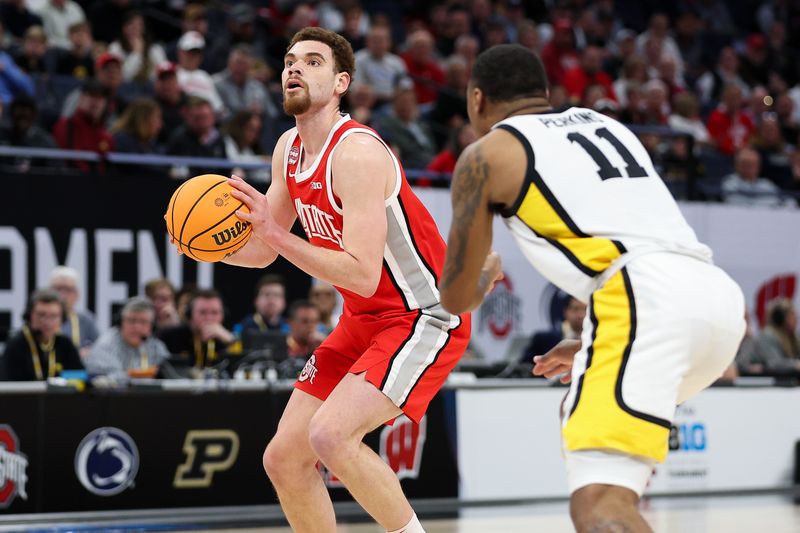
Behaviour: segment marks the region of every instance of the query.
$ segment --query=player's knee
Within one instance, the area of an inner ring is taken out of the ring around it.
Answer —
[[[263,454],[262,460],[265,471],[270,479],[275,483],[280,483],[283,479],[297,477],[297,472],[310,465],[313,467],[316,461],[311,458],[303,457],[298,450],[297,442],[278,434],[272,439],[267,446]]]
[[[570,500],[570,514],[577,533],[592,531],[606,531],[610,533],[616,531],[615,526],[619,518],[629,516],[631,512],[635,512],[638,504],[638,496],[631,490],[611,485],[593,484],[581,488],[572,493]]]
[[[350,444],[345,433],[333,423],[324,418],[315,417],[311,422],[309,429],[309,444],[321,461],[329,468],[333,469],[340,460],[343,460],[348,451]]]

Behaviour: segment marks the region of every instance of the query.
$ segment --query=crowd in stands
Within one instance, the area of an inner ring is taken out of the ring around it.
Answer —
[[[49,284],[31,294],[25,313],[23,327],[9,336],[0,358],[0,377],[14,381],[41,380],[56,376],[65,370],[85,370],[91,378],[101,377],[106,383],[125,385],[131,378],[154,377],[199,377],[209,367],[219,376],[224,369],[237,368],[249,360],[277,365],[278,377],[295,378],[315,349],[332,330],[341,311],[341,302],[333,286],[320,281],[313,283],[307,299],[296,300],[287,306],[283,279],[277,274],[264,274],[255,287],[252,311],[235,322],[227,316],[223,296],[217,290],[186,287],[178,292],[167,279],[155,279],[145,283],[144,294],[128,299],[121,308],[112,327],[100,332],[92,313],[75,308],[80,296],[81,280],[74,269],[61,266],[52,271]]]
[[[468,122],[464,97],[471,67],[479,51],[500,43],[518,43],[541,55],[550,81],[552,106],[581,105],[612,116],[635,128],[675,196],[763,205],[795,205],[800,192],[800,155],[796,155],[800,122],[800,67],[795,59],[800,45],[800,7],[784,0],[749,3],[718,0],[682,0],[672,3],[595,0],[439,0],[432,2],[392,2],[384,0],[335,0],[251,2],[221,2],[146,0],[6,0],[0,4],[0,100],[4,106],[0,144],[18,146],[192,156],[266,163],[278,135],[293,124],[281,107],[280,75],[287,44],[296,30],[315,24],[338,31],[350,41],[356,54],[356,74],[343,105],[354,118],[377,129],[409,170],[422,184],[436,182],[453,171],[456,157],[474,135],[463,130]],[[155,167],[158,173],[183,178],[204,169]],[[20,171],[46,162],[8,156],[5,161]],[[268,169],[250,171],[249,178],[268,179]],[[76,163],[83,171],[91,164]]]

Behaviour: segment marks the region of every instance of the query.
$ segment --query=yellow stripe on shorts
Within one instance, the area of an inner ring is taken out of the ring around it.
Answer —
[[[625,404],[622,394],[622,382],[626,365],[636,336],[636,313],[635,300],[627,271],[623,268],[600,289],[593,293],[590,303],[590,317],[593,325],[592,342],[588,349],[587,369],[578,382],[575,403],[563,430],[564,443],[568,451],[587,449],[610,449],[663,461],[668,450],[669,421],[633,410]]]

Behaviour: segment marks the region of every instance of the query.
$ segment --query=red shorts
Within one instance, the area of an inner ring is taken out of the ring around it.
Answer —
[[[296,388],[324,401],[347,373],[358,374],[365,373],[366,379],[387,396],[414,422],[419,423],[429,404],[465,351],[470,338],[471,325],[469,313],[459,316],[415,311],[380,317],[368,315],[342,316],[338,325],[312,355],[295,384]]]

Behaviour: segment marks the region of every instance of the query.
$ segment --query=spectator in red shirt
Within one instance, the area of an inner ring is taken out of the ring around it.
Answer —
[[[580,61],[580,65],[566,71],[563,77],[562,82],[571,100],[576,103],[581,101],[586,89],[590,85],[602,85],[606,90],[607,97],[616,100],[612,80],[609,75],[602,71],[602,51],[599,47],[592,45],[588,45],[582,52]]]
[[[565,72],[579,65],[579,58],[578,53],[575,47],[575,38],[570,20],[566,18],[558,18],[553,23],[553,37],[544,47],[541,54],[541,58],[545,66],[547,77],[551,85],[561,85]]]
[[[453,173],[457,159],[466,147],[471,144],[477,139],[477,135],[469,123],[466,123],[453,131],[446,147],[440,152],[436,156],[427,167],[428,170],[438,173]],[[423,181],[422,179],[418,184],[426,185],[430,183],[427,179],[427,183],[419,183]]]
[[[77,108],[74,114],[70,117],[63,117],[54,125],[53,136],[59,147],[66,149],[94,151],[103,154],[113,149],[113,140],[111,135],[105,127],[104,118],[108,102],[108,89],[97,80],[87,80],[82,87]],[[83,171],[88,171],[89,167],[88,163],[82,161],[75,164]]]
[[[729,84],[725,86],[719,106],[710,114],[707,124],[708,130],[713,142],[721,153],[728,155],[732,155],[738,150],[746,145],[755,128],[753,122],[742,110],[742,91],[736,84]]]
[[[406,65],[409,74],[413,80],[418,104],[423,111],[431,107],[437,97],[437,88],[445,84],[445,76],[444,72],[435,59],[433,54],[434,48],[434,40],[430,33],[424,30],[418,30],[410,35],[407,40],[408,49],[401,56]]]

